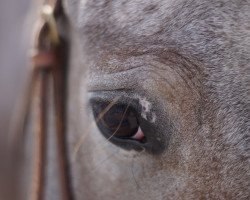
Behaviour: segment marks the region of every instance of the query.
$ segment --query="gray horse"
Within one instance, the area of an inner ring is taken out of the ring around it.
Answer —
[[[91,1],[81,0],[66,0],[64,5],[72,28],[72,47],[69,84],[69,139],[74,159],[71,163],[74,189],[77,198],[96,199],[224,199],[250,199],[250,170],[249,157],[250,109],[250,2],[241,0],[237,1],[219,0],[214,1],[202,0],[197,1],[191,0],[118,0],[114,1],[102,0]],[[114,105],[102,120],[92,123],[105,105],[115,100]],[[123,120],[118,131],[114,134],[114,127],[118,126],[119,119]],[[83,112],[85,103],[91,108]],[[121,114],[126,110],[127,114],[122,119]],[[84,72],[87,67],[87,80]],[[92,118],[91,109],[94,114]]]
[[[67,132],[68,151],[73,193],[76,199],[117,199],[121,200],[168,199],[250,199],[250,189],[249,137],[250,133],[250,2],[246,0],[231,1],[226,0],[102,0],[64,0],[64,7],[69,24],[70,60],[68,73]],[[53,191],[48,194],[48,199],[60,199]]]

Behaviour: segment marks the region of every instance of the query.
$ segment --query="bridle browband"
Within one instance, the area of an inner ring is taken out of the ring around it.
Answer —
[[[72,199],[67,168],[67,161],[65,141],[65,101],[65,72],[67,63],[65,57],[65,44],[58,28],[58,19],[64,15],[61,3],[61,0],[44,0],[42,5],[41,14],[36,24],[35,35],[33,43],[33,48],[31,58],[31,64],[32,66],[24,102],[21,108],[22,110],[20,119],[16,121],[15,132],[24,132],[24,127],[26,127],[27,117],[31,110],[31,106],[35,117],[31,120],[34,124],[34,131],[35,144],[34,159],[32,177],[30,200],[44,200],[44,194],[45,160],[46,154],[47,144],[46,140],[48,131],[47,121],[48,113],[48,107],[49,101],[54,101],[53,112],[54,127],[56,136],[57,160],[59,164],[60,190],[62,192],[61,196],[63,200],[68,200]]]

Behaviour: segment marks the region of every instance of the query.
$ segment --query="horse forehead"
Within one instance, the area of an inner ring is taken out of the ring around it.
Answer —
[[[195,3],[188,0],[125,0],[118,1],[114,0],[113,1],[103,0],[92,1],[86,0],[66,0],[66,5],[68,12],[77,28],[82,30],[82,35],[88,36],[91,38],[99,39],[106,35],[108,36],[113,35],[125,37],[131,36],[136,37],[157,35],[168,32],[169,36],[191,22],[195,19],[203,20],[209,16],[203,14],[210,8],[217,5],[205,0],[195,2]]]
[[[162,18],[166,17],[166,14],[171,12],[178,4],[177,2],[182,2],[183,0],[174,1],[172,0],[165,0],[161,1],[157,0],[149,1],[151,0],[133,0],[109,1],[105,0],[97,1],[91,1],[81,0],[79,3],[78,12],[76,21],[78,26],[82,27],[100,24],[104,25],[112,22],[113,27],[115,25],[117,29],[128,28],[136,26],[136,30],[143,31],[144,34],[150,30],[155,31],[159,28],[157,27],[162,19]]]
[[[196,53],[204,53],[208,57],[209,54],[219,54],[215,52],[219,49],[215,46],[219,46],[223,49],[228,49],[224,45],[230,45],[228,41],[233,40],[240,36],[235,34],[234,28],[240,29],[247,24],[249,4],[243,5],[244,2],[229,3],[224,0],[220,0],[213,2],[206,0],[197,1],[185,0],[125,0],[98,0],[94,1],[86,0],[66,0],[65,6],[72,23],[80,34],[82,45],[85,41],[85,47],[87,46],[88,50],[98,48],[103,50],[105,46],[109,48],[131,46],[138,45],[148,47],[148,44],[154,45],[161,44],[169,48],[177,48]],[[237,12],[241,12],[240,16]]]

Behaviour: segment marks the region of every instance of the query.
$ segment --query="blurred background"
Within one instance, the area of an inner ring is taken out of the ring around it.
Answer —
[[[27,36],[25,36],[28,30],[26,28],[29,22],[28,19],[28,13],[30,9],[30,0],[0,0],[0,93],[0,118],[1,136],[5,136],[6,132],[8,128],[12,112],[17,98],[20,93],[24,79],[27,60],[27,49],[29,42]]]
[[[27,50],[29,46],[29,35],[32,28],[28,25],[30,24],[29,13],[31,5],[31,0],[0,0],[0,161],[0,200],[14,199],[18,199],[18,190],[13,183],[15,176],[12,172],[5,169],[10,167],[6,163],[7,159],[6,152],[8,132],[12,116],[15,111],[15,105],[23,90],[23,85],[27,68]]]

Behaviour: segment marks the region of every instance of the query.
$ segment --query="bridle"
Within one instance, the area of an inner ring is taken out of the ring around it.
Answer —
[[[67,63],[65,58],[67,55],[65,52],[65,43],[63,38],[60,34],[58,27],[58,20],[63,14],[62,4],[61,0],[44,0],[41,11],[41,15],[36,25],[31,61],[32,66],[24,102],[22,106],[22,113],[19,120],[17,120],[16,131],[19,132],[24,132],[24,127],[26,127],[27,117],[31,110],[31,106],[35,117],[33,121],[34,125],[34,130],[33,130],[35,141],[35,146],[33,167],[30,200],[40,200],[44,199],[44,188],[45,166],[45,158],[47,146],[46,139],[48,131],[47,121],[48,113],[48,102],[54,100],[53,110],[54,126],[56,137],[57,156],[59,165],[59,170],[62,196],[61,194],[62,200],[68,200],[72,198],[67,170],[67,161],[65,141],[65,94],[65,75]]]
[[[42,7],[42,15],[38,22],[34,44],[34,51],[32,57],[33,70],[32,77],[32,83],[35,87],[33,90],[37,103],[35,108],[37,118],[35,122],[36,124],[35,136],[37,145],[35,155],[34,167],[32,185],[31,200],[43,200],[44,168],[44,163],[46,144],[46,138],[47,126],[46,122],[47,112],[46,104],[49,96],[48,93],[48,87],[51,87],[53,92],[54,104],[54,111],[55,129],[57,144],[57,154],[59,165],[59,170],[62,195],[63,200],[71,200],[69,184],[66,167],[66,151],[64,141],[65,137],[64,134],[65,130],[64,109],[64,94],[65,86],[64,79],[66,67],[66,63],[63,62],[63,41],[59,34],[56,20],[62,13],[62,6],[60,0],[45,0]]]

